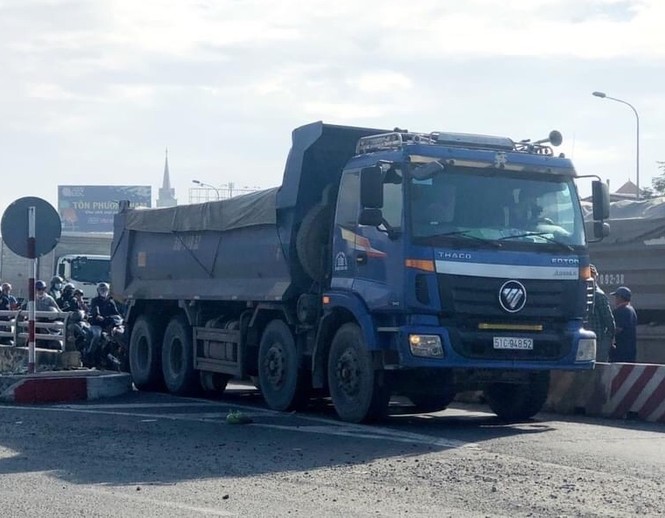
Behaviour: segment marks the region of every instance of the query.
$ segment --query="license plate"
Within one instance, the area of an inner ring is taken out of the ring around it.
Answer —
[[[533,350],[533,338],[507,337],[493,337],[493,345],[494,349],[528,350]]]

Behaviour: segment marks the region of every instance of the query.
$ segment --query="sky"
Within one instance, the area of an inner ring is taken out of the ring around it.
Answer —
[[[615,190],[628,180],[636,181],[636,117],[628,105],[590,95],[596,90],[634,105],[640,116],[640,187],[648,187],[659,172],[656,161],[665,160],[665,3],[661,0],[423,0],[405,1],[235,0],[0,0],[0,168],[3,180],[0,190],[0,211],[19,197],[38,196],[57,206],[57,185],[152,185],[154,198],[162,181],[166,147],[172,183],[180,204],[188,201],[193,178],[221,188],[232,182],[237,189],[279,186],[293,128],[318,120],[344,125],[386,128],[400,127],[419,132],[452,131],[538,139],[557,128],[564,136],[558,151],[573,159],[578,174],[598,174]],[[590,189],[580,180],[582,194]]]

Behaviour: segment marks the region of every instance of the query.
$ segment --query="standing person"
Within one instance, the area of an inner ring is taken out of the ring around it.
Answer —
[[[0,310],[4,310],[6,311],[18,309],[18,303],[16,298],[11,293],[12,288],[11,284],[5,282],[1,284],[0,293]],[[11,345],[13,342],[10,337],[0,337],[0,344]],[[0,320],[9,322],[12,318],[8,316],[2,316]],[[10,331],[12,330],[11,326],[3,326],[0,328],[4,331]]]
[[[50,286],[48,292],[48,293],[56,302],[62,295],[62,290],[64,281],[60,276],[56,275],[57,276],[53,276],[50,282]]]
[[[18,309],[18,303],[16,298],[11,294],[12,288],[11,284],[6,282],[2,284],[0,290],[0,310],[13,310]]]
[[[47,293],[47,288],[46,283],[42,280],[35,281],[35,310],[41,312],[58,312],[61,310],[53,297]],[[36,340],[36,345],[43,348],[54,349],[61,349],[62,346],[59,341],[42,339]],[[36,333],[49,334],[59,334],[58,330],[50,328],[45,328],[40,326],[36,329]],[[46,317],[37,317],[36,322],[51,322],[54,320]]]
[[[35,289],[36,293],[35,302],[35,311],[46,311],[59,312],[60,309],[55,300],[46,290],[46,283],[40,279],[35,282]]]
[[[636,312],[630,302],[632,297],[631,289],[622,286],[610,294],[614,296],[615,303],[614,316],[616,326],[615,337],[615,346],[610,355],[610,361],[617,362],[634,363],[636,359],[636,337],[637,317]]]
[[[615,332],[615,321],[608,297],[599,286],[597,280],[598,276],[598,272],[595,266],[591,263],[590,267],[592,276],[594,283],[594,292],[593,307],[589,315],[588,327],[596,334],[597,342],[597,348],[596,361],[603,362],[608,362],[611,348]]]

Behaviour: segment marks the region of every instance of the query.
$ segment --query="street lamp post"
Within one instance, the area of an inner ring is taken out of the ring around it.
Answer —
[[[636,175],[637,199],[640,199],[640,176],[639,172],[640,160],[640,154],[639,121],[639,116],[637,111],[635,107],[631,104],[623,100],[616,98],[608,96],[604,92],[594,91],[592,95],[600,98],[612,100],[626,105],[630,107],[635,115],[636,119]]]
[[[206,187],[214,190],[215,191],[217,200],[220,200],[221,198],[220,192],[218,188],[214,187],[214,186],[198,180],[194,179],[193,181],[192,179],[192,183],[196,184],[202,187]]]

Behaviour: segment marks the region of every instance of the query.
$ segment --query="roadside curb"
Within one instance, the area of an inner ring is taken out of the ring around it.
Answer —
[[[75,401],[92,400],[122,395],[132,390],[131,374],[106,371],[65,371],[59,372],[51,371],[26,375],[0,375],[0,400],[19,404],[56,403]]]

